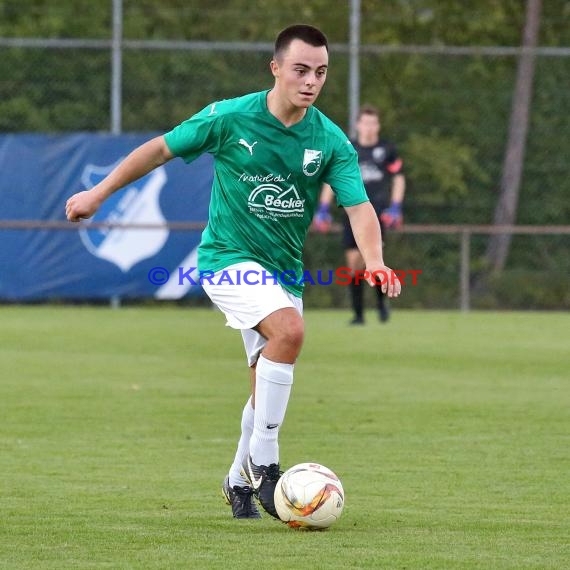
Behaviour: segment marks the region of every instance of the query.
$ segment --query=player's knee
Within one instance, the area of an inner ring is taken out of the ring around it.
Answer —
[[[291,319],[284,328],[280,331],[279,338],[280,343],[300,352],[304,337],[304,325],[303,321],[300,317],[299,319]]]

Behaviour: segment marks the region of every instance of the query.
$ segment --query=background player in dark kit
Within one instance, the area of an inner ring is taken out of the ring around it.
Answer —
[[[379,218],[382,228],[382,235],[386,237],[386,229],[395,229],[401,226],[403,220],[402,207],[405,191],[405,178],[403,172],[403,163],[397,152],[396,147],[390,141],[380,138],[381,123],[378,110],[374,107],[367,105],[360,109],[356,127],[358,136],[352,143],[358,154],[358,161],[367,194]],[[345,249],[347,265],[354,271],[364,269],[365,265],[355,241],[349,218],[345,215],[343,221],[343,245]],[[331,224],[330,206],[334,195],[330,185],[324,185],[319,207],[314,222],[314,226],[318,231],[327,232]],[[363,289],[361,284],[352,280],[350,287],[354,317],[350,324],[364,324],[363,299]],[[382,322],[389,320],[389,309],[380,287],[376,287],[379,317]]]

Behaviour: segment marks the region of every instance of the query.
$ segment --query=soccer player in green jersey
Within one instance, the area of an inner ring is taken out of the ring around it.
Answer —
[[[109,195],[177,156],[189,163],[203,153],[211,153],[216,161],[208,223],[198,250],[199,272],[214,277],[201,281],[206,293],[224,313],[229,325],[241,331],[250,369],[251,394],[244,407],[237,451],[222,489],[235,518],[260,518],[254,495],[267,512],[278,519],[272,495],[279,476],[278,431],[284,419],[293,380],[293,370],[303,342],[302,293],[302,251],[323,183],[329,183],[349,217],[355,239],[366,264],[366,279],[371,286],[378,284],[374,275],[392,274],[383,261],[380,224],[365,192],[354,149],[341,130],[313,106],[327,77],[328,45],[324,34],[310,25],[291,25],[278,35],[270,68],[275,80],[273,89],[213,103],[163,136],[159,136],[138,147],[97,186],[72,196],[66,203],[67,219],[75,222],[92,216]],[[382,279],[382,287],[391,298],[400,295],[398,279]]]

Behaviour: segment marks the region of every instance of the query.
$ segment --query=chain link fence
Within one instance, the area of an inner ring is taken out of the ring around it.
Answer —
[[[486,0],[466,6],[450,2],[394,2],[391,11],[380,0],[327,2],[323,0],[280,2],[269,0],[220,2],[127,0],[18,1],[0,0],[0,132],[64,132],[86,131],[156,132],[168,130],[212,101],[270,87],[273,82],[268,69],[275,32],[293,22],[304,21],[322,27],[331,41],[331,73],[317,106],[348,131],[354,96],[381,108],[384,134],[396,143],[404,159],[407,179],[406,224],[490,224],[497,198],[507,134],[524,11],[521,2],[494,3]],[[570,32],[564,21],[570,14],[570,3],[558,0],[543,3],[540,47],[536,51],[536,71],[518,219],[521,224],[566,225],[570,216],[567,158],[570,144]],[[508,265],[502,276],[476,280],[474,307],[568,307],[569,301],[564,290],[570,270],[567,235],[553,236],[515,236]],[[388,249],[391,263],[438,268],[431,293],[409,298],[413,306],[457,306],[457,289],[447,289],[438,281],[442,276],[456,288],[459,247],[457,235],[401,235],[389,236]],[[335,236],[319,236],[308,241],[308,263],[336,265],[343,259],[340,243]],[[472,273],[478,276],[488,236],[473,236],[471,252]],[[308,303],[345,303],[339,296],[316,298],[308,291]],[[356,41],[358,52],[358,89],[354,91],[354,59],[350,57]],[[522,283],[534,283],[534,294],[519,295]],[[500,28],[502,45],[492,43]],[[492,30],[493,17],[501,24]]]

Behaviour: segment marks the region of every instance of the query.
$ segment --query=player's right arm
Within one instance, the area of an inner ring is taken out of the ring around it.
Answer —
[[[372,204],[368,201],[352,206],[344,207],[349,218],[355,240],[366,265],[364,276],[365,280],[372,286],[380,285],[382,292],[386,293],[388,297],[397,297],[401,292],[401,283],[392,269],[386,266],[383,259],[381,228],[375,211]]]
[[[151,171],[171,160],[174,156],[167,145],[163,135],[154,138],[135,149],[101,182],[89,190],[77,193],[70,197],[66,204],[66,216],[69,221],[75,222],[92,217],[103,202],[116,191],[147,174]]]

